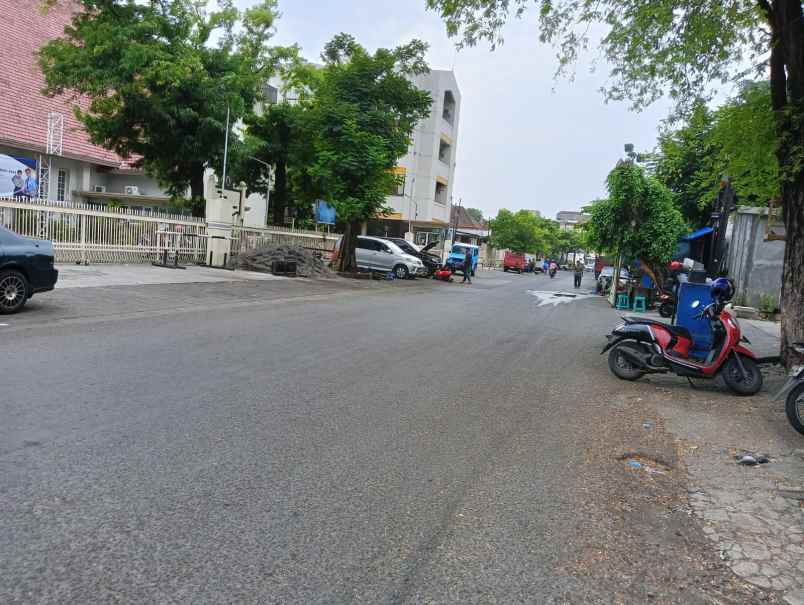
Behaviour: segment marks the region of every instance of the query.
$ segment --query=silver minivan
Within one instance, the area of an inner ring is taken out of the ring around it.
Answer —
[[[386,272],[393,271],[397,278],[404,279],[410,276],[426,275],[426,270],[421,260],[405,252],[391,241],[369,236],[359,236],[356,251],[356,261],[360,268]]]

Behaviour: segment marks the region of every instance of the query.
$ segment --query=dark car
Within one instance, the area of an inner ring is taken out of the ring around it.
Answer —
[[[58,278],[58,272],[54,267],[54,250],[51,241],[30,239],[18,235],[0,225],[0,314],[10,314],[21,310],[27,301],[35,293],[53,290]]]
[[[424,265],[428,276],[433,275],[441,266],[441,259],[436,255],[427,252],[434,247],[438,242],[432,242],[419,249],[408,241],[403,238],[398,238],[391,237],[383,238],[392,242],[402,249],[406,253],[420,259]]]

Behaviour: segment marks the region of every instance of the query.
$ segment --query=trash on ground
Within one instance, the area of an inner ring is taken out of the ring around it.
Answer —
[[[639,461],[635,460],[628,460],[628,465],[633,468],[639,469],[642,468],[642,464]]]
[[[642,427],[648,430],[649,430],[653,428],[653,423],[650,421],[644,421]]]
[[[770,457],[764,454],[749,452],[741,452],[734,457],[738,464],[746,466],[755,466],[771,462]]]

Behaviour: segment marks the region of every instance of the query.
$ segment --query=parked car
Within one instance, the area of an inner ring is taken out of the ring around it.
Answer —
[[[593,262],[587,262],[584,267],[585,272],[593,272],[595,269],[595,263]]]
[[[397,278],[404,279],[414,276],[426,276],[426,270],[421,260],[405,252],[393,242],[378,237],[366,236],[357,236],[356,260],[358,267],[366,270],[388,272],[393,271]],[[340,247],[340,240],[336,246],[337,251]]]
[[[427,276],[432,276],[441,266],[441,260],[439,256],[428,252],[440,242],[436,241],[432,242],[421,248],[419,248],[414,244],[403,238],[393,238],[389,237],[384,239],[395,244],[406,253],[420,259],[424,265]]]
[[[506,251],[504,256],[503,267],[504,272],[515,271],[521,273],[526,269],[526,259],[525,254]]]
[[[606,266],[602,268],[597,280],[596,291],[599,293],[604,293],[609,290],[614,272],[614,267],[610,266]],[[618,286],[624,286],[626,282],[630,279],[630,274],[627,269],[623,267],[620,270],[620,278],[618,282]]]
[[[471,270],[471,275],[475,276],[477,265],[479,258],[479,247],[473,244],[455,243],[452,247],[451,251],[447,259],[446,264],[454,271],[465,272],[465,258],[467,249],[471,250],[473,259]]]
[[[58,272],[54,267],[54,250],[51,241],[30,239],[18,235],[0,225],[0,314],[18,313],[35,293],[53,290],[58,278]]]

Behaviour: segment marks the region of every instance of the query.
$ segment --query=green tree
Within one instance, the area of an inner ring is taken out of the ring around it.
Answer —
[[[654,169],[655,176],[675,193],[678,205],[691,226],[700,227],[708,222],[712,202],[716,198],[720,179],[725,175],[730,177],[741,204],[754,205],[765,205],[769,199],[780,195],[780,183],[777,160],[775,154],[776,139],[773,115],[767,111],[770,101],[770,90],[767,83],[749,83],[744,85],[739,95],[714,111],[710,111],[703,102],[697,103],[681,128],[665,130],[660,136],[658,157]]]
[[[628,161],[621,161],[607,177],[608,198],[594,203],[590,208],[591,219],[585,226],[585,238],[589,245],[599,251],[606,253],[622,254],[627,259],[640,259],[644,268],[667,263],[675,250],[679,237],[684,233],[686,226],[680,211],[674,206],[672,193],[654,177],[646,175],[643,169]]]
[[[312,94],[310,105],[315,135],[314,156],[308,172],[329,201],[333,203],[344,230],[337,262],[339,271],[356,271],[355,247],[362,223],[384,210],[386,197],[396,185],[397,178],[392,171],[398,161],[407,151],[415,124],[429,115],[432,103],[431,95],[412,84],[411,77],[428,71],[424,58],[427,46],[416,40],[392,50],[379,48],[374,54],[368,52],[349,35],[340,34],[327,44],[322,55],[324,67],[316,72],[310,83]]]
[[[493,247],[499,249],[509,249],[518,253],[535,253],[545,246],[545,235],[541,219],[530,211],[522,210],[514,213],[506,209],[501,209],[495,218],[489,221],[490,233],[490,242]]]
[[[466,208],[465,211],[474,221],[478,223],[483,223],[484,219],[482,210],[475,208]]]
[[[53,95],[67,92],[90,101],[85,112],[76,103],[73,109],[94,143],[133,159],[173,194],[182,197],[190,188],[196,211],[203,207],[203,177],[206,166],[220,166],[227,113],[230,109],[231,123],[250,112],[263,82],[292,50],[268,48],[276,17],[276,0],[266,0],[240,13],[231,0],[220,0],[218,11],[205,12],[206,3],[195,0],[80,0],[80,8],[61,38],[46,43],[38,54],[46,82],[46,93]]]
[[[609,100],[630,100],[635,108],[643,107],[667,92],[684,110],[712,84],[732,81],[741,76],[746,64],[770,68],[770,106],[766,109],[773,117],[776,135],[776,155],[779,167],[787,237],[782,290],[782,354],[789,365],[794,354],[788,343],[804,340],[804,253],[804,35],[804,11],[801,0],[573,0],[426,0],[427,5],[441,14],[451,35],[460,35],[465,45],[488,39],[493,46],[502,41],[501,30],[510,15],[520,16],[534,3],[538,8],[540,39],[558,47],[558,74],[566,73],[588,45],[591,26],[603,25],[607,28],[599,47],[612,69],[604,95]]]

